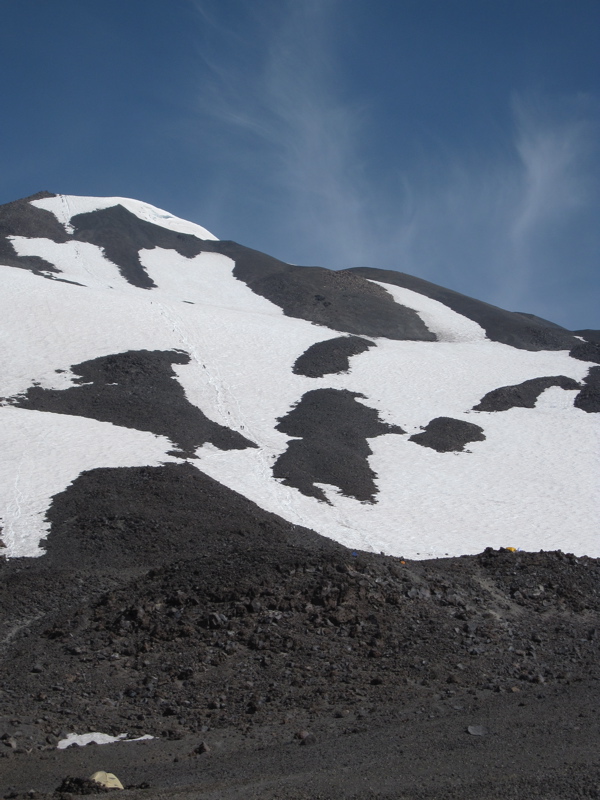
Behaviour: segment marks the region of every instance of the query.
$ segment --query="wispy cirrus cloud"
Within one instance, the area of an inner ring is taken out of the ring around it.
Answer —
[[[253,244],[285,259],[337,268],[366,265],[410,272],[508,308],[533,311],[567,325],[559,299],[561,283],[570,280],[564,259],[580,260],[579,269],[589,273],[593,250],[600,242],[591,232],[590,211],[600,205],[591,175],[598,167],[598,103],[591,96],[563,97],[518,93],[506,96],[495,135],[475,146],[448,141],[437,131],[423,137],[423,146],[406,152],[377,137],[386,129],[381,106],[358,95],[348,83],[337,47],[339,26],[346,12],[342,0],[280,0],[262,3],[260,10],[243,3],[248,18],[237,27],[210,13],[214,6],[205,0],[194,0],[211,46],[202,48],[201,119],[211,121],[211,137],[202,141],[221,168],[222,184],[215,187],[225,213],[234,191],[239,201],[253,207],[266,244]],[[385,152],[387,170],[374,166],[378,153]],[[399,122],[389,119],[389,129]]]
[[[578,258],[578,222],[596,202],[593,175],[598,165],[597,139],[599,131],[593,99],[585,96],[556,98],[515,96],[512,104],[515,126],[515,144],[519,159],[515,177],[517,195],[507,239],[510,271],[517,285],[533,280],[539,283],[555,280],[565,265],[556,260],[568,258],[570,253],[564,247],[571,247],[570,259]]]
[[[298,2],[265,3],[251,21],[252,41],[233,35],[239,46],[232,57],[223,58],[213,52],[202,56],[212,80],[211,85],[202,89],[203,111],[228,130],[224,148],[234,142],[238,150],[224,157],[236,161],[236,169],[256,171],[259,182],[270,185],[285,204],[276,213],[283,235],[313,240],[318,250],[328,255],[332,266],[346,266],[347,257],[365,249],[367,207],[364,193],[368,184],[360,149],[365,108],[344,98],[333,43],[333,29],[342,4],[339,0],[305,0]],[[205,24],[218,31],[219,25],[207,9],[208,4],[197,1],[196,6]]]
[[[580,270],[583,275],[590,268],[600,237],[589,217],[600,209],[596,181],[599,167],[597,105],[593,98],[533,96],[515,93],[507,105],[504,138],[489,143],[476,153],[444,150],[428,154],[435,164],[435,180],[424,179],[428,168],[421,162],[413,166],[407,178],[412,198],[411,235],[399,244],[398,251],[407,271],[420,272],[438,282],[450,281],[459,290],[485,297],[488,301],[509,308],[527,310],[533,304],[560,321],[559,298],[550,299],[549,287],[559,292],[559,286]]]

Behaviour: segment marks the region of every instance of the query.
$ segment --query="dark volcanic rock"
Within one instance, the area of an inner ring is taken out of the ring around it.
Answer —
[[[337,374],[350,370],[350,357],[357,355],[366,351],[371,347],[375,346],[374,342],[354,336],[340,337],[317,343],[309,347],[296,361],[293,368],[293,373],[315,378],[322,377],[327,374]]]
[[[515,407],[534,408],[539,396],[545,389],[556,386],[566,390],[575,390],[581,388],[581,384],[571,378],[564,376],[550,376],[537,378],[525,381],[521,384],[501,387],[487,393],[472,410],[488,412],[505,411]]]
[[[73,366],[72,371],[79,376],[74,382],[81,385],[62,390],[45,389],[38,386],[30,387],[25,395],[8,399],[12,404],[20,408],[85,417],[166,436],[181,448],[183,454],[191,455],[196,448],[208,441],[223,450],[257,447],[240,434],[208,419],[201,410],[188,401],[171,364],[189,364],[190,356],[182,351],[131,351],[92,359]]]
[[[232,781],[227,797],[239,797],[241,777],[245,793],[250,770],[256,775],[257,797],[316,797],[264,786],[265,758],[275,781],[306,771],[306,762],[278,771],[277,762],[308,732],[314,739],[310,764],[328,772],[327,798],[378,796],[355,792],[357,759],[373,772],[368,783],[389,797],[387,777],[394,770],[394,786],[407,784],[422,759],[425,785],[459,776],[455,794],[407,794],[415,798],[539,797],[566,800],[574,794],[516,793],[510,781],[500,794],[495,784],[464,793],[473,755],[464,732],[470,724],[487,727],[492,749],[481,757],[503,776],[509,756],[511,776],[522,775],[535,752],[537,767],[574,754],[580,777],[595,763],[600,599],[600,561],[561,553],[514,553],[489,549],[477,556],[416,562],[348,550],[315,535],[282,524],[247,501],[233,512],[251,519],[243,534],[201,518],[196,529],[202,546],[187,550],[185,530],[180,529],[179,561],[169,548],[163,567],[135,569],[129,556],[119,565],[119,549],[128,536],[138,538],[138,553],[148,542],[147,532],[131,529],[109,547],[90,530],[88,555],[79,563],[66,551],[0,568],[2,623],[12,632],[0,650],[0,720],[19,746],[0,772],[0,790],[16,784],[24,794],[32,787],[50,792],[63,774],[90,775],[99,765],[132,782],[149,781],[164,793],[143,795],[162,800],[172,787],[223,786]],[[149,733],[158,739],[141,748],[133,744],[46,753],[47,740],[71,729]],[[202,499],[216,507],[226,498],[209,479]],[[217,773],[195,753],[203,741]],[[153,494],[140,486],[138,504]],[[339,769],[341,759],[351,759],[352,770]],[[30,664],[43,663],[43,672],[31,674]],[[92,485],[87,498],[96,503]]]
[[[511,312],[518,316],[522,317],[528,320],[538,323],[543,326],[553,328],[562,331],[567,330],[562,326],[558,325],[558,324],[546,319],[530,313],[524,312]]]
[[[579,360],[597,363],[600,364],[600,342],[591,341],[589,342],[580,342],[571,349],[569,355],[574,358]]]
[[[203,241],[203,250],[221,253],[235,260],[234,276],[248,285],[252,291],[279,306],[287,316],[303,319],[340,331],[360,335],[412,341],[436,341],[436,335],[430,332],[415,311],[397,304],[386,290],[356,274],[345,271],[334,271],[316,267],[301,267],[287,264],[272,257],[230,241]]]
[[[337,486],[343,494],[361,501],[373,502],[376,493],[375,474],[369,466],[368,457],[372,452],[367,442],[368,438],[390,433],[404,434],[402,428],[380,421],[377,410],[367,407],[356,400],[364,395],[345,390],[319,389],[305,393],[300,401],[276,426],[277,430],[300,439],[290,441],[287,449],[274,464],[272,473],[286,485],[297,487],[303,494],[328,502],[324,493],[315,483],[323,483]]]
[[[188,258],[198,255],[202,250],[202,240],[195,236],[170,230],[141,219],[121,205],[111,207],[77,215],[70,220],[74,228],[73,238],[84,242],[88,242],[101,247],[106,258],[118,266],[121,273],[128,282],[137,287],[149,289],[155,286],[140,262],[139,253],[141,249],[152,249],[156,247],[173,250]]]
[[[428,330],[416,312],[397,304],[386,290],[358,276],[315,267],[297,267],[232,242],[202,240],[191,234],[178,233],[141,219],[121,205],[72,216],[73,234],[68,234],[52,213],[30,205],[29,200],[48,195],[44,193],[0,207],[0,255],[5,264],[31,269],[35,272],[49,271],[60,272],[55,266],[37,257],[18,258],[7,236],[12,235],[43,237],[63,242],[73,239],[94,244],[102,249],[105,257],[117,265],[124,278],[134,286],[150,289],[155,286],[140,262],[139,250],[158,247],[172,249],[189,259],[203,251],[221,253],[235,260],[234,276],[248,285],[251,290],[282,308],[286,315],[308,320],[333,329],[350,333],[404,340],[435,341],[435,335]]]
[[[221,253],[235,260],[234,275],[255,292],[281,307],[286,315],[303,319],[351,334],[417,341],[435,341],[436,337],[425,325],[416,312],[395,302],[386,290],[371,281],[399,285],[437,300],[481,325],[490,339],[528,350],[571,349],[581,344],[573,333],[534,315],[506,311],[415,277],[392,271],[364,268],[336,271],[313,267],[297,267],[229,241],[202,240],[193,235],[175,232],[141,219],[120,205],[74,216],[71,221],[75,232],[69,235],[51,212],[31,206],[30,200],[53,195],[42,193],[0,207],[0,257],[5,264],[30,269],[36,273],[60,272],[55,266],[38,257],[18,257],[7,236],[13,235],[49,238],[60,243],[73,239],[92,243],[102,248],[105,256],[118,266],[125,279],[139,288],[152,288],[154,284],[139,261],[139,250],[157,247],[175,250],[188,259],[203,251]],[[593,339],[594,331],[581,333]]]
[[[257,547],[270,541],[292,541],[308,547],[323,537],[283,521],[275,515],[264,511],[246,498],[209,477],[189,464],[165,464],[161,467],[101,468],[84,472],[63,492],[54,497],[47,515],[52,530],[47,540],[47,560],[60,566],[100,567],[155,567],[183,558],[200,557],[207,550],[224,555],[233,550],[243,554],[249,546]]]
[[[48,211],[31,205],[31,201],[56,196],[48,192],[41,192],[34,195],[0,206],[0,264],[31,270],[36,275],[44,272],[61,273],[56,267],[41,257],[33,256],[18,256],[12,243],[8,237],[13,236],[36,238],[45,238],[59,243],[68,241],[69,237],[64,228],[58,221],[55,215]]]
[[[422,433],[412,435],[409,440],[423,446],[434,449],[439,452],[456,452],[463,451],[466,444],[476,441],[482,441],[486,438],[481,427],[475,424],[447,417],[439,417],[430,421]]]
[[[458,313],[478,323],[486,332],[489,339],[518,348],[532,351],[570,349],[579,342],[573,333],[555,324],[534,316],[516,312],[510,312],[410,275],[398,272],[364,267],[347,270],[352,274],[358,274],[364,277],[409,289],[441,302]]]
[[[598,798],[600,560],[557,552],[530,553],[488,549],[479,555],[418,562],[348,549],[269,513],[187,464],[85,471],[51,502],[46,555],[0,562],[0,796],[14,800],[66,800],[93,788],[86,776],[106,768],[127,783],[126,797],[148,800],[259,797],[263,800],[392,800],[484,800]],[[130,400],[132,415],[190,450],[201,437],[232,447],[228,429],[210,427],[185,405],[171,366],[188,362],[184,352],[118,354],[80,364],[78,385],[54,394],[33,386],[23,400],[48,404],[47,412],[95,414],[93,398],[107,420],[126,426]],[[301,437],[280,460],[309,494],[315,488],[306,475],[371,500],[375,479],[368,467],[368,437],[401,430],[384,423],[351,392],[310,391],[280,423],[280,430]],[[418,436],[455,447],[483,436],[480,427],[440,417]],[[153,734],[153,741],[59,750],[55,746],[68,733]],[[591,367],[575,403],[583,411],[600,411],[600,367]],[[320,324],[342,324],[350,299],[326,317],[334,302],[316,289]],[[521,346],[536,349],[552,325],[516,314],[530,330]],[[279,297],[299,314],[311,313],[307,285],[301,284],[297,301]],[[506,530],[506,545],[519,545],[519,530]],[[60,395],[70,398],[71,410],[61,409]],[[133,265],[136,239],[125,253]],[[364,318],[370,325],[376,300]],[[267,287],[276,297],[277,280]]]
[[[584,386],[575,399],[574,403],[575,407],[579,408],[588,413],[596,413],[600,412],[600,367],[592,367],[583,381]]]
[[[488,549],[479,556],[416,562],[362,552],[357,553],[272,515],[185,463],[154,468],[98,469],[83,474],[52,502],[47,556],[0,563],[0,795],[29,800],[32,788],[49,800],[62,775],[79,777],[63,788],[73,794],[99,766],[140,787],[148,800],[163,800],[176,790],[186,800],[218,788],[219,797],[259,796],[268,798],[388,798],[390,785],[419,800],[533,797],[567,800],[575,796],[594,798],[599,667],[600,560],[560,553],[515,553]],[[56,751],[56,741],[69,732],[91,731],[155,735],[152,742]],[[484,725],[490,733],[477,742],[477,752],[465,729]],[[298,746],[309,731],[314,747]],[[563,762],[551,785],[548,770]]]
[[[74,794],[77,795],[85,795],[107,793],[111,791],[94,780],[81,778],[74,778],[69,776],[62,780],[61,784],[56,789],[56,794],[67,793],[69,797]]]
[[[600,330],[590,329],[583,329],[581,330],[574,331],[574,334],[578,335],[584,338],[590,342],[600,343]]]
[[[31,205],[32,200],[57,196],[47,192],[42,192],[0,207],[0,263],[8,265],[28,269],[37,274],[48,272],[61,274],[56,266],[37,256],[18,256],[8,236],[19,236],[50,239],[61,243],[73,240],[91,243],[103,249],[104,256],[115,264],[125,279],[134,286],[150,289],[155,286],[140,262],[139,255],[140,250],[158,247],[174,250],[189,259],[202,251],[202,240],[193,235],[176,232],[141,219],[121,205],[117,205],[74,216],[70,221],[74,229],[72,234],[67,232],[52,212]]]

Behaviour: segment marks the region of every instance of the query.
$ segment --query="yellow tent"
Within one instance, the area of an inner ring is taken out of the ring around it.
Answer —
[[[96,771],[90,778],[106,788],[113,789],[124,789],[124,787],[118,778],[114,774],[103,771]]]

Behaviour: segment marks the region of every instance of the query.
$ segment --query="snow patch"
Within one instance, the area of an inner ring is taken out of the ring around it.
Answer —
[[[118,288],[125,292],[130,284],[121,274],[117,265],[105,258],[100,247],[92,244],[75,241],[60,243],[47,239],[42,239],[12,236],[10,239],[16,252],[20,256],[39,256],[59,269],[61,274],[57,277],[75,282],[90,288]]]
[[[97,468],[147,465],[156,466],[175,459],[166,455],[173,445],[167,438],[86,418],[27,410],[5,406],[0,408],[0,451],[4,455],[0,461],[0,505],[6,554],[11,557],[38,556],[43,554],[43,539],[49,533],[49,525],[45,517],[52,497],[62,491],[84,471]]]
[[[376,281],[370,281],[381,286],[389,292],[397,303],[412,309],[416,311],[428,329],[437,336],[439,342],[473,342],[487,340],[485,330],[476,322],[454,311],[444,304],[414,291],[394,285]]]
[[[205,240],[218,240],[215,236],[200,225],[184,220],[150,204],[128,198],[116,197],[92,197],[57,195],[58,196],[31,201],[32,205],[52,212],[65,227],[68,232],[72,232],[71,218],[77,214],[86,213],[119,205],[123,206],[141,219],[174,231],[190,234]]]
[[[532,352],[489,341],[481,327],[438,302],[393,285],[382,284],[397,302],[414,309],[441,341],[419,343],[376,338],[377,346],[353,359],[350,372],[313,379],[292,373],[294,363],[311,345],[331,338],[331,330],[283,314],[282,310],[235,278],[231,258],[206,252],[190,259],[160,247],[140,252],[140,260],[158,288],[148,291],[129,285],[95,245],[13,237],[18,253],[45,257],[80,285],[43,280],[29,271],[1,266],[2,310],[0,329],[0,399],[24,393],[33,384],[60,389],[72,385],[71,366],[97,357],[134,350],[184,350],[191,363],[174,367],[188,399],[213,421],[239,432],[260,447],[223,452],[209,445],[198,449],[194,466],[262,507],[296,524],[311,528],[352,548],[421,558],[472,553],[509,543],[527,550],[556,549],[600,557],[597,521],[600,516],[600,416],[573,407],[574,392],[552,387],[541,394],[535,409],[511,409],[505,412],[472,412],[488,391],[543,376],[564,375],[582,382],[590,364],[569,357],[566,351]],[[166,454],[173,446],[166,438],[89,419],[20,409],[0,402],[0,522],[9,557],[40,555],[48,527],[44,517],[54,495],[67,487],[84,470],[105,467],[157,465],[178,460]],[[331,506],[274,480],[271,467],[292,439],[274,428],[307,391],[322,388],[343,389],[364,395],[360,402],[377,410],[382,420],[403,428],[407,435],[387,434],[369,440],[378,491],[375,503],[360,503],[331,486],[322,486]],[[438,453],[408,440],[436,417],[450,417],[482,426],[486,441],[471,443],[463,453]],[[32,201],[67,224],[73,214],[114,205],[120,198],[60,198]],[[162,219],[154,208],[131,200],[129,209],[152,222]],[[172,230],[185,230],[171,217]]]
[[[99,745],[107,744],[124,741],[130,742],[146,740],[150,740],[155,737],[147,734],[136,738],[130,738],[125,733],[115,736],[98,732],[92,732],[85,734],[68,734],[66,738],[59,741],[57,745],[57,749],[65,749],[74,745],[81,746],[85,746],[91,743]]]

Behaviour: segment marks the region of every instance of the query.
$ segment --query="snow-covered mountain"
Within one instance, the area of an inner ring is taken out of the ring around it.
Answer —
[[[232,242],[219,241],[203,228],[144,203],[128,199],[57,196],[46,192],[0,207],[0,362],[0,527],[9,557],[41,555],[47,534],[70,523],[68,498],[77,491],[91,520],[100,513],[106,476],[149,503],[153,496],[135,468],[150,467],[169,480],[169,512],[195,502],[176,476],[200,471],[269,512],[355,548],[415,558],[473,553],[489,546],[568,551],[600,557],[600,512],[600,345],[597,331],[572,332],[531,315],[505,311],[405,274],[368,268],[338,271],[290,265]]]

